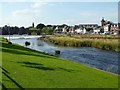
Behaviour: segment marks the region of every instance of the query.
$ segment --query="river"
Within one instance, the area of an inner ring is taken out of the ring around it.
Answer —
[[[86,47],[79,48],[65,47],[59,47],[54,45],[50,43],[47,43],[43,41],[39,40],[36,39],[38,38],[28,38],[24,39],[23,38],[19,39],[11,39],[11,42],[19,44],[23,46],[25,46],[25,42],[28,41],[31,43],[28,47],[29,48],[42,52],[48,53],[54,55],[55,55],[55,50],[60,50],[61,52],[61,54],[57,57],[64,58],[71,60],[75,62],[81,63],[92,67],[100,69],[106,71],[110,72],[115,73],[120,73],[120,72],[118,72],[118,62],[120,61],[118,57],[120,54],[120,53],[115,52],[111,51],[107,51],[94,48]]]

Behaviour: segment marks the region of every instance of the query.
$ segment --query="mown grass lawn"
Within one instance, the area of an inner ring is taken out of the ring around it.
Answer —
[[[118,88],[118,75],[102,71],[80,64],[67,60],[58,58],[34,51],[23,47],[18,45],[12,45],[8,44],[5,42],[3,42],[2,45],[2,83],[4,88],[47,88]]]

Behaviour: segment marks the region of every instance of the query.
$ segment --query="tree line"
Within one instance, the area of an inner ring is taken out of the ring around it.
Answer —
[[[29,35],[34,34],[32,35],[38,34],[36,35],[45,34],[53,34],[56,27],[62,28],[68,25],[65,24],[61,25],[45,25],[41,23],[39,24],[35,27],[33,22],[32,26],[26,28],[24,27],[19,27],[15,26],[15,27],[5,25],[4,27],[0,27],[0,34],[3,35],[8,35],[11,34],[9,35],[17,34],[22,35],[23,34],[27,34]]]

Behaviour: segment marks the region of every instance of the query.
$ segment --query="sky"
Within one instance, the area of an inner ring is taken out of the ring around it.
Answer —
[[[1,27],[5,25],[15,26],[22,27],[22,26],[27,27],[31,26],[34,21],[35,25],[35,26],[40,23],[42,23],[46,25],[50,24],[53,25],[58,25],[64,24],[71,25],[88,24],[96,24],[100,25],[100,22],[103,16],[104,17],[106,21],[107,20],[117,23],[118,21],[118,2],[76,2],[41,2],[37,1],[33,2],[16,2],[10,1],[12,2],[1,2],[0,5],[0,27]]]

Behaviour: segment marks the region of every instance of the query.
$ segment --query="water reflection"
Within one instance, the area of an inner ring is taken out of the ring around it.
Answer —
[[[94,48],[85,47],[81,48],[74,48],[59,47],[55,46],[52,44],[41,41],[34,38],[32,39],[22,39],[10,40],[14,43],[17,43],[23,46],[24,46],[25,41],[27,41],[31,42],[31,45],[29,46],[28,47],[32,49],[36,49],[35,50],[47,53],[54,55],[55,55],[54,51],[56,50],[60,50],[61,52],[62,53],[58,56],[61,58],[66,58],[79,63],[82,63],[89,66],[101,69],[101,70],[110,71],[108,72],[118,73],[118,54],[120,55],[120,53],[113,52],[111,51],[106,51]]]

